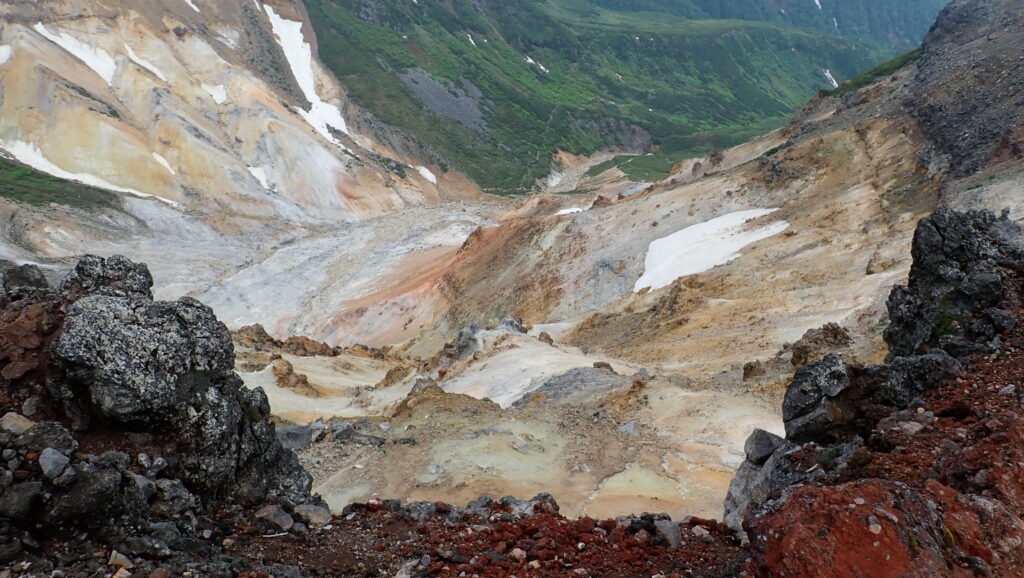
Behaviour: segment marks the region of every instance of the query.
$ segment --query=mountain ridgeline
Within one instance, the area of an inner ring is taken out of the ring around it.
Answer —
[[[492,193],[527,192],[551,170],[551,154],[560,149],[583,155],[607,148],[631,152],[701,153],[728,146],[778,125],[818,90],[830,87],[829,73],[840,82],[918,44],[944,0],[824,3],[820,9],[813,0],[771,2],[690,0],[567,0],[481,1],[308,0],[306,4],[317,32],[320,57],[348,89],[351,97],[386,122],[403,128]]]

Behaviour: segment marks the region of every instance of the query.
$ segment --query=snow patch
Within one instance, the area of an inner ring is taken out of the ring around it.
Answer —
[[[137,56],[131,47],[126,42],[124,46],[130,59],[136,64],[152,73],[166,83],[167,79],[157,67],[151,63]]]
[[[823,72],[826,78],[834,89],[838,88],[839,84],[829,69],[824,69]]]
[[[534,60],[529,55],[524,56],[526,62],[530,64],[538,67],[541,71],[545,73],[549,73],[549,70],[542,64]]]
[[[152,155],[155,161],[156,161],[168,171],[172,176],[177,176],[176,172],[167,160],[167,159],[155,152]]]
[[[222,85],[215,85],[201,84],[202,88],[211,95],[211,96],[217,105],[224,104],[227,100],[227,95],[225,87]]]
[[[18,141],[10,143],[0,142],[0,146],[4,148],[19,161],[37,170],[59,178],[75,181],[91,186],[134,195],[142,197],[152,197],[173,206],[179,205],[173,201],[132,189],[115,185],[97,176],[85,173],[73,173],[66,171],[49,161],[35,144]]]
[[[822,10],[822,6],[820,2],[820,0],[814,0],[814,1],[816,5],[819,10]]]
[[[417,166],[416,169],[420,175],[431,183],[436,185],[438,181],[436,175],[426,167],[422,166]]]
[[[316,131],[341,148],[346,148],[331,134],[330,127],[349,135],[346,121],[337,107],[323,101],[316,91],[316,84],[313,66],[313,58],[310,44],[305,41],[302,31],[303,23],[282,19],[271,6],[264,6],[279,44],[284,52],[296,80],[305,97],[312,104],[309,111],[299,111],[299,113]]]
[[[837,18],[833,17],[834,26],[837,32],[839,29]]]
[[[272,190],[269,184],[265,169],[262,167],[248,167],[249,172],[257,179],[264,189]]]
[[[0,66],[7,62],[10,58],[13,51],[11,46],[7,45],[0,45]]]
[[[472,46],[477,47],[477,43],[474,40],[472,36],[472,35],[467,33],[467,37],[469,41]]]
[[[645,288],[658,289],[669,285],[678,278],[707,271],[717,266],[725,264],[741,256],[739,251],[751,243],[776,235],[789,227],[789,223],[780,221],[752,230],[745,229],[745,224],[750,220],[773,213],[779,209],[754,209],[730,213],[683,229],[671,235],[651,242],[646,258],[644,274],[635,282],[634,291],[639,291]]]
[[[200,9],[194,4],[193,0],[184,0],[184,2],[190,6],[195,12],[200,13]]]
[[[94,47],[84,43],[64,32],[53,35],[40,21],[33,28],[40,34],[73,55],[87,65],[110,85],[116,72],[117,66],[116,60],[102,48]]]
[[[578,213],[583,212],[583,209],[578,207],[569,208],[563,209],[554,214],[557,216],[566,215]]]

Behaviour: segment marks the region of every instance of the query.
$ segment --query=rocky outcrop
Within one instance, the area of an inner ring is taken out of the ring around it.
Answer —
[[[935,173],[951,173],[957,177],[974,174],[994,161],[1024,158],[1024,107],[1020,96],[1019,80],[1024,74],[1024,61],[1020,61],[1020,47],[1024,40],[1024,14],[1016,0],[956,0],[943,10],[924,41],[908,105],[909,110],[920,122],[929,140],[922,154],[922,161]]]
[[[187,297],[171,303],[151,300],[152,279],[146,267],[123,258],[85,257],[77,264],[56,290],[44,287],[31,272],[5,276],[0,304],[0,373],[4,391],[0,438],[0,538],[3,561],[17,556],[38,537],[59,539],[68,529],[87,530],[89,538],[114,546],[130,556],[163,560],[184,549],[188,557],[218,555],[219,548],[202,540],[196,522],[221,507],[257,506],[271,501],[288,510],[305,503],[318,508],[320,498],[310,495],[311,478],[291,451],[282,446],[269,419],[270,407],[262,390],[247,390],[233,370],[234,358],[230,333],[207,306]]]
[[[999,536],[1022,536],[1024,509],[1016,474],[1001,475],[995,471],[1015,462],[1023,447],[1015,442],[1021,418],[1014,387],[969,375],[979,373],[977,353],[985,352],[989,361],[1017,350],[1020,333],[1014,331],[1024,285],[1024,251],[1010,239],[1020,238],[1021,229],[1009,219],[982,212],[959,213],[943,209],[919,223],[913,246],[914,261],[908,286],[894,288],[888,304],[892,320],[884,335],[891,351],[886,363],[868,367],[849,363],[834,354],[799,368],[787,390],[783,405],[786,439],[756,430],[748,439],[745,459],[731,485],[725,504],[725,522],[750,539],[757,571],[768,574],[815,575],[824,563],[829,575],[939,575],[958,567],[988,575],[1023,554]],[[949,397],[977,391],[975,402],[952,402]],[[984,462],[993,445],[1005,445],[1002,457]],[[988,424],[968,435],[961,419]],[[1008,380],[1007,368],[995,372]],[[1017,372],[1018,361],[1006,361]],[[988,522],[1001,528],[992,533]]]
[[[912,248],[913,263],[908,285],[894,287],[887,304],[891,322],[884,333],[891,357],[911,355],[925,347],[934,348],[942,339],[947,345],[960,343],[956,338],[966,338],[984,344],[995,336],[996,329],[1009,330],[1015,323],[1014,316],[994,308],[1005,296],[1004,280],[1021,266],[1022,250],[1012,242],[1021,235],[1019,227],[1005,215],[998,217],[983,211],[960,213],[940,208],[934,215],[921,221],[915,233]]]

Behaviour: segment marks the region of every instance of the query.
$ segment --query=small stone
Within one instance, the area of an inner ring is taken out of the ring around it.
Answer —
[[[113,550],[108,561],[108,565],[117,567],[123,569],[130,569],[134,567],[134,564],[127,557],[116,550]]]
[[[294,513],[299,517],[308,521],[311,527],[324,527],[332,521],[332,514],[328,509],[313,505],[299,505],[294,509]]]
[[[61,475],[70,462],[70,459],[58,450],[51,448],[45,448],[41,453],[39,457],[39,464],[45,476],[49,479],[55,479]]]
[[[523,550],[519,548],[515,548],[508,554],[511,558],[519,562],[521,562],[525,560],[528,554]]]
[[[898,425],[903,432],[910,436],[914,436],[922,430],[924,429],[924,425],[916,422],[899,422]]]
[[[17,435],[19,435],[31,429],[36,423],[14,412],[9,412],[0,418],[0,428],[1,428]]]
[[[700,537],[705,537],[710,535],[710,533],[707,529],[700,525],[692,527],[691,531],[695,536]]]
[[[149,574],[148,578],[172,578],[172,574],[170,570],[166,568],[157,568]]]
[[[1013,384],[1009,384],[1001,389],[998,393],[1001,395],[1012,395],[1016,390],[1016,386]]]
[[[132,578],[132,572],[124,568],[120,568],[113,576],[113,578]]]
[[[627,435],[634,436],[640,436],[640,427],[637,421],[633,420],[628,422],[616,429],[618,432],[623,433]]]
[[[863,505],[866,503],[865,502],[864,498],[858,497],[853,500],[856,505]]]
[[[383,431],[389,431],[392,425],[388,422],[383,422],[378,425],[378,427]]]
[[[260,509],[255,516],[258,519],[264,519],[275,525],[283,531],[287,531],[291,529],[294,524],[293,518],[279,505],[267,505]]]
[[[869,516],[868,521],[869,525],[868,528],[871,533],[877,535],[881,534],[882,528],[878,520],[875,516]]]
[[[535,561],[532,561],[527,564],[528,568],[536,570],[536,569],[540,569],[541,565],[541,562],[537,560],[533,560]]]

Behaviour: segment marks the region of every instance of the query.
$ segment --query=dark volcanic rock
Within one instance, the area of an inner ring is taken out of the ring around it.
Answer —
[[[1024,95],[1019,82],[1024,75],[1024,62],[1021,58],[1020,46],[1024,45],[1024,14],[1018,0],[954,0],[940,15],[923,43],[923,54],[918,63],[908,107],[921,124],[929,140],[922,155],[924,163],[935,173],[951,172],[958,177],[978,172],[994,160],[1023,158],[1024,152]]]
[[[2,281],[0,284],[5,292],[10,293],[20,289],[47,289],[50,285],[42,272],[37,266],[29,264],[19,266],[13,267],[3,272],[1,277]]]
[[[787,389],[783,404],[783,415],[788,439],[795,441],[812,438],[827,433],[836,417],[835,407],[830,400],[847,389],[851,383],[850,367],[838,356],[830,353],[822,361],[800,367]]]
[[[148,298],[150,278],[144,267],[112,258],[110,263],[83,260],[62,287],[88,288],[99,292],[82,297],[69,307],[63,331],[53,348],[53,359],[68,377],[65,405],[74,402],[101,421],[169,437],[174,449],[167,473],[179,477],[195,490],[250,501],[273,494],[299,504],[308,497],[311,480],[292,453],[281,446],[268,420],[270,407],[262,390],[246,390],[233,370],[234,357],[230,333],[207,306],[187,297],[174,302],[154,302]]]
[[[1005,294],[1003,268],[1020,267],[1023,262],[1020,249],[1007,242],[1007,238],[1021,235],[1020,228],[1005,215],[999,218],[988,212],[976,211],[961,213],[942,208],[920,222],[914,236],[912,249],[913,261],[908,285],[894,287],[887,304],[891,321],[884,334],[892,357],[913,355],[925,344],[937,345],[941,337],[961,334],[974,314],[989,311],[1000,302]],[[1000,326],[1007,326],[1011,321],[1007,316],[995,315]],[[995,328],[992,315],[986,315],[987,322]]]
[[[784,439],[772,433],[759,429],[755,429],[745,442],[744,449],[747,461],[755,465],[760,466],[764,464],[778,448],[786,443]]]

